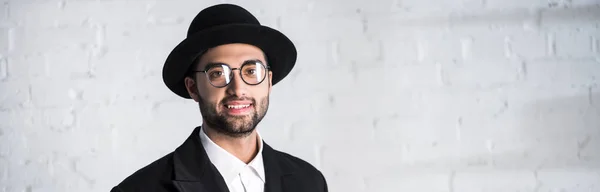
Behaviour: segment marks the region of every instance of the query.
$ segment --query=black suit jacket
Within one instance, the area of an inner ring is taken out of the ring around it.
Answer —
[[[216,168],[210,161],[200,141],[199,134],[200,127],[196,127],[186,141],[173,152],[168,154],[137,171],[112,188],[111,192],[206,192],[229,192],[229,191],[222,177]],[[322,173],[313,166],[307,162],[291,155],[275,150],[263,142],[263,156],[266,180],[265,187],[265,192],[327,192],[328,190],[326,181]]]

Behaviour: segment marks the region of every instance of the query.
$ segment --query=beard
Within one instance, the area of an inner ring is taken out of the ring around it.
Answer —
[[[215,104],[206,102],[200,95],[199,98],[199,105],[202,116],[207,126],[222,134],[232,137],[237,138],[245,137],[251,134],[255,129],[258,124],[264,117],[268,109],[269,101],[269,96],[266,96],[258,102],[253,98],[245,98],[227,97]],[[240,116],[227,115],[223,110],[220,110],[228,100],[250,100],[252,103],[253,110],[251,114]]]

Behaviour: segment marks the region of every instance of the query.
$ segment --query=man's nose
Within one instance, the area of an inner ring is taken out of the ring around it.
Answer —
[[[232,71],[232,75],[231,80],[228,86],[227,87],[227,93],[230,95],[234,95],[238,97],[242,97],[246,95],[247,92],[246,87],[247,89],[247,84],[245,83],[237,70],[240,70],[238,69],[233,69]]]

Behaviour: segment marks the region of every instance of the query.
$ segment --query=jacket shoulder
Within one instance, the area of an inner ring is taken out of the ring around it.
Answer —
[[[283,166],[288,170],[290,170],[295,173],[299,173],[312,177],[317,178],[321,178],[324,180],[322,172],[319,170],[313,165],[305,160],[285,152],[274,150],[274,153],[278,158],[282,165]]]
[[[276,150],[274,150],[274,154],[278,157],[281,164],[288,170],[290,170],[295,173],[308,180],[305,180],[310,183],[310,185],[317,187],[319,191],[327,192],[328,190],[327,182],[324,176],[321,171],[314,166],[308,162],[300,158],[284,152]]]
[[[173,158],[173,154],[172,152],[136,171],[126,178],[111,190],[112,191],[122,192],[131,191],[163,191],[157,189],[163,189],[169,186],[171,181],[173,177]]]
[[[284,165],[292,170],[299,171],[309,171],[313,172],[315,171],[319,171],[315,166],[304,160],[300,158],[285,152],[275,150],[275,154]]]

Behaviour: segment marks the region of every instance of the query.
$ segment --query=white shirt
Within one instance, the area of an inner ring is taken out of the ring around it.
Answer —
[[[215,166],[222,176],[230,192],[264,192],[265,177],[262,153],[263,146],[262,143],[262,139],[257,132],[259,147],[259,151],[254,159],[247,164],[242,161],[213,142],[205,133],[201,127],[200,134],[200,140],[210,160]]]

